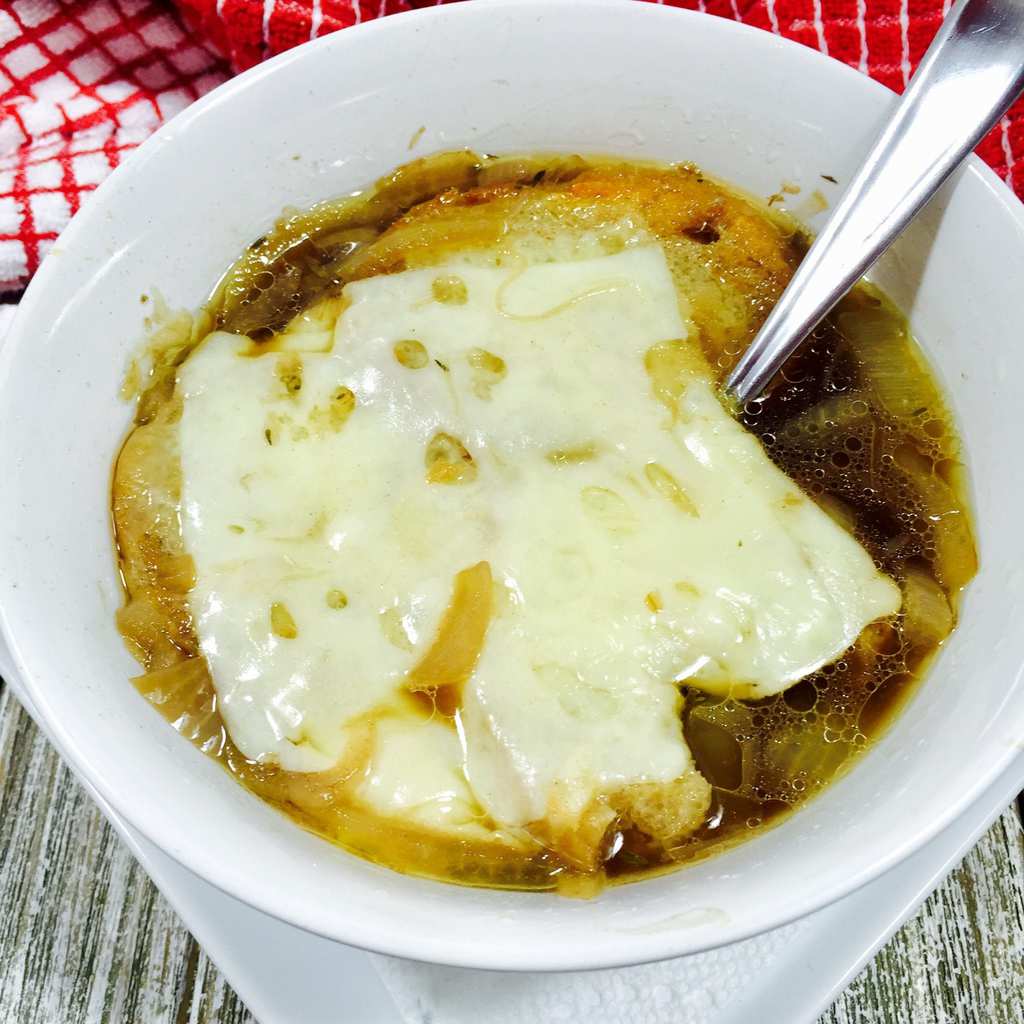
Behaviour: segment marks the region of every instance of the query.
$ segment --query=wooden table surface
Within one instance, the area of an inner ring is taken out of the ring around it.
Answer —
[[[253,1019],[147,878],[5,687],[0,684],[0,1024],[253,1024]],[[1024,835],[1016,807],[1007,810],[961,865],[823,1017],[821,1024],[1020,1024],[1024,1019]]]

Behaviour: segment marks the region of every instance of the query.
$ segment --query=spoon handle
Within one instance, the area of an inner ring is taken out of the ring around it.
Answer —
[[[932,195],[1024,89],[1024,0],[960,0],[949,15],[924,57],[890,120],[755,338],[731,374],[725,388],[741,404],[756,398],[799,344],[890,245]]]

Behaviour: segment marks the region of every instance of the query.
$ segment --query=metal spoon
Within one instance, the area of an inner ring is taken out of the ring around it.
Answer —
[[[1024,89],[1024,0],[962,0],[953,8],[911,80],[892,117],[759,332],[727,380],[726,390],[741,405],[756,398],[802,341],[890,245],[944,181],[991,128]]]

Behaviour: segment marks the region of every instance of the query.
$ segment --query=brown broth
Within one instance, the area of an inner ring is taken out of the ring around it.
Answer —
[[[347,281],[438,262],[453,252],[498,247],[528,211],[529,227],[542,235],[556,224],[594,231],[608,225],[607,251],[621,244],[612,227],[624,216],[641,221],[662,244],[680,292],[687,296],[707,364],[720,380],[759,328],[807,247],[795,224],[686,165],[675,167],[559,156],[485,157],[455,152],[406,165],[369,192],[286,215],[268,234],[256,240],[225,276],[187,339],[159,350],[115,474],[114,516],[127,600],[118,625],[147,670],[138,687],[174,726],[254,792],[304,826],[355,852],[400,870],[474,885],[583,892],[565,863],[539,845],[531,854],[475,848],[380,821],[345,798],[345,769],[307,777],[246,760],[234,747],[217,712],[215,694],[197,648],[184,597],[192,582],[173,511],[180,488],[166,428],[175,421],[174,369],[212,328],[248,334],[255,354],[269,350],[295,314],[342,292]],[[942,395],[898,311],[877,290],[862,284],[841,303],[760,399],[741,411],[741,420],[761,441],[772,459],[866,547],[879,567],[903,585],[905,606],[893,619],[871,624],[843,657],[775,697],[753,702],[713,697],[692,688],[683,689],[682,724],[698,768],[712,786],[712,805],[703,826],[669,849],[622,821],[610,834],[603,878],[627,881],[702,857],[759,832],[822,789],[880,735],[912,692],[954,622],[960,593],[977,568],[958,439]],[[163,494],[163,512],[137,522],[139,491],[154,487]]]

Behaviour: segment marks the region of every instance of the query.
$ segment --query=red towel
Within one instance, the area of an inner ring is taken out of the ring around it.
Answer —
[[[22,288],[72,214],[121,157],[169,117],[232,74],[306,40],[376,17],[431,4],[430,0],[16,0],[0,3],[0,294]],[[824,51],[900,91],[937,29],[951,0],[666,0],[672,4],[746,22]],[[1019,103],[978,149],[981,155],[1024,199],[1024,169],[1014,172],[1024,155],[1024,104]]]

